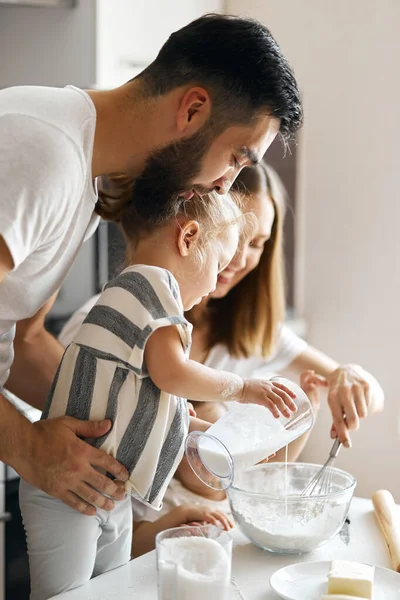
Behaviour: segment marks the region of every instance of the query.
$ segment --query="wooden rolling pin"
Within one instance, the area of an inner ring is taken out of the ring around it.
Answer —
[[[400,517],[392,494],[386,490],[379,490],[372,495],[372,501],[374,506],[375,514],[386,541],[391,559],[393,568],[396,572],[400,573]]]

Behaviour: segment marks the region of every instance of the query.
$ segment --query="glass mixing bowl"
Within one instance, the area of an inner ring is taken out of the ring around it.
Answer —
[[[312,551],[332,539],[341,529],[346,519],[356,484],[355,477],[339,469],[330,467],[325,472],[327,493],[323,495],[301,497],[301,493],[322,466],[306,463],[265,463],[238,473],[232,486],[227,492],[232,512],[238,525],[244,534],[254,543],[260,547],[271,552],[300,554]]]

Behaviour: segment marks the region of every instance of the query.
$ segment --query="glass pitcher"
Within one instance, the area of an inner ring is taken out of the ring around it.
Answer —
[[[296,383],[281,377],[274,377],[270,380],[283,384],[292,390],[296,394],[295,403],[298,409],[289,418],[282,415],[277,420],[268,409],[259,405],[234,403],[233,407],[225,415],[219,419],[205,432],[194,431],[189,434],[186,440],[186,457],[191,468],[203,483],[214,489],[221,490],[229,488],[234,480],[235,471],[239,471],[255,465],[291,442],[306,432],[312,427],[314,420],[314,415],[312,407],[306,394]]]

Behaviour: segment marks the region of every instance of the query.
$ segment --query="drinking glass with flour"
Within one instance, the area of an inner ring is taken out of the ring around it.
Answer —
[[[230,596],[232,541],[227,533],[212,525],[201,527],[182,527],[165,530],[157,535],[156,540],[158,580],[158,600],[228,600]]]

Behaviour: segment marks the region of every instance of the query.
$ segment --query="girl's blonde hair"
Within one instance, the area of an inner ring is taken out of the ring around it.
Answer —
[[[241,244],[251,235],[254,230],[256,223],[253,215],[243,213],[241,209],[242,204],[240,195],[233,192],[228,193],[224,195],[220,195],[215,192],[212,192],[199,198],[194,196],[189,200],[183,202],[177,216],[182,217],[187,220],[193,220],[198,222],[200,226],[198,244],[197,242],[196,250],[199,266],[204,266],[206,259],[207,251],[212,244],[221,243],[221,237],[226,230],[232,226],[237,226],[239,230],[239,244]]]
[[[199,236],[195,248],[197,261],[200,269],[205,264],[208,250],[212,244],[219,243],[224,232],[231,226],[237,226],[239,230],[239,244],[252,235],[256,224],[255,216],[248,213],[244,214],[241,209],[241,196],[236,193],[228,193],[224,195],[220,195],[215,192],[211,192],[201,197],[195,196],[188,200],[183,200],[178,207],[176,214],[173,218],[178,222],[182,219],[195,221],[199,223]],[[140,218],[134,209],[134,200],[129,211],[125,210],[120,216],[119,222],[127,245],[127,262],[132,263],[131,257],[141,238],[154,233],[155,229],[165,226],[165,221],[157,225],[147,222]]]
[[[251,272],[222,298],[209,300],[207,305],[208,327],[207,345],[209,350],[217,344],[224,344],[232,356],[241,357],[248,357],[256,355],[267,357],[274,351],[279,332],[279,327],[285,319],[285,284],[283,249],[283,232],[286,192],[278,175],[272,168],[263,162],[255,167],[242,169],[235,183],[235,188],[245,199],[257,194],[263,196],[265,202],[272,202],[274,209],[274,219],[269,240],[266,243],[258,266]],[[190,310],[186,317],[191,320]]]

